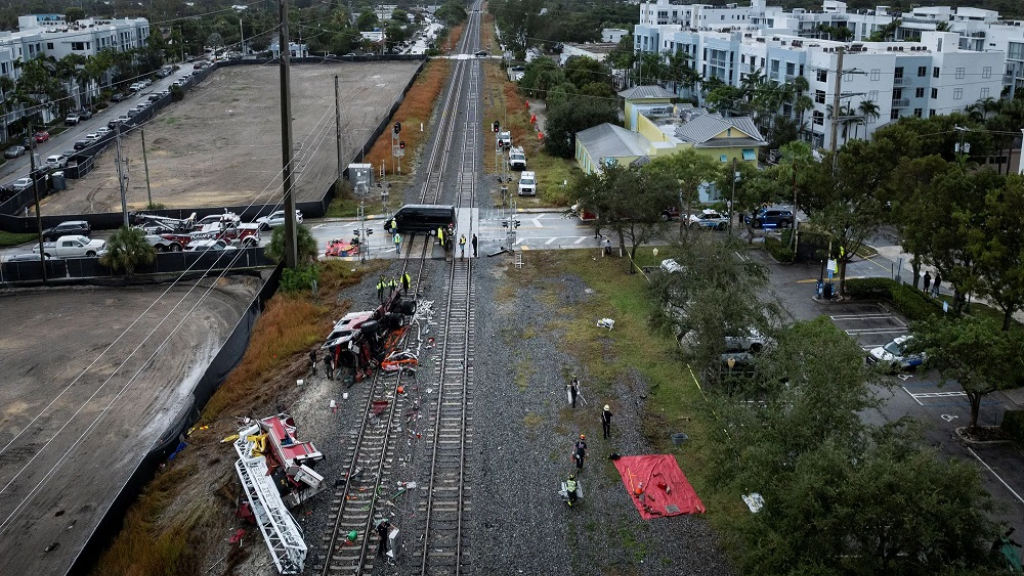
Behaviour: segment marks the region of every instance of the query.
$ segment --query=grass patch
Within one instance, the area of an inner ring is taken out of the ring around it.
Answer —
[[[459,41],[464,31],[464,24],[453,27],[443,43],[441,48],[444,53],[448,54],[457,49]]]
[[[15,233],[0,231],[0,247],[4,247],[15,246],[29,242],[30,242],[38,238],[38,234],[26,233]]]
[[[518,389],[523,392],[528,388],[529,382],[534,373],[533,364],[526,359],[522,359],[517,362],[515,373],[514,381]]]
[[[517,198],[517,205],[522,208],[545,207],[567,207],[575,201],[570,198],[566,182],[571,183],[580,170],[574,161],[548,155],[535,127],[530,121],[532,113],[516,84],[508,80],[505,70],[495,60],[484,63],[485,81],[483,94],[485,110],[481,128],[486,134],[484,140],[484,160],[483,165],[485,173],[496,174],[499,169],[499,160],[495,152],[496,142],[492,129],[493,122],[498,119],[503,129],[511,131],[514,146],[523,146],[527,159],[529,170],[536,172],[538,181],[538,196],[530,198],[526,197]],[[515,193],[519,175],[512,173],[513,180],[509,185],[510,190]],[[497,182],[493,192],[498,193]],[[496,196],[499,203],[500,196]]]
[[[449,76],[451,66],[448,60],[435,59],[429,61],[405,97],[391,120],[402,123],[403,127],[400,137],[406,144],[406,150],[415,152],[403,158],[403,172],[409,172],[413,163],[412,158],[429,136],[429,132],[413,129],[421,123],[428,125],[436,101]],[[372,164],[375,168],[375,174],[383,162],[387,174],[393,175],[395,166],[392,160],[392,134],[390,130],[381,134],[366,155],[364,162]]]
[[[169,125],[174,125],[180,120],[176,117],[172,116],[169,116],[164,119],[165,123]]]
[[[533,412],[528,414],[524,418],[524,425],[529,429],[536,429],[540,427],[544,422],[544,418],[537,413]]]
[[[484,12],[481,19],[481,27],[480,31],[481,45],[482,49],[487,50],[493,53],[499,52],[499,45],[495,42],[494,35],[494,18],[492,14]]]

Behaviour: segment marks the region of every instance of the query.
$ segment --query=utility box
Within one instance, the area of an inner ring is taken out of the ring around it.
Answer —
[[[372,164],[366,163],[353,163],[348,165],[348,179],[352,186],[356,196],[363,196],[368,194],[373,184],[373,178],[374,172]]]

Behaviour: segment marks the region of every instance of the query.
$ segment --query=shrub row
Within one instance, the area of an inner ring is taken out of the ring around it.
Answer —
[[[912,321],[919,321],[929,319],[942,313],[938,301],[929,298],[922,292],[907,284],[902,284],[888,278],[863,278],[846,280],[846,292],[850,297],[858,299],[880,299],[890,301],[898,311]]]
[[[765,237],[765,246],[770,255],[777,261],[784,263],[790,263],[794,261],[794,253],[789,246],[788,243],[784,243],[779,239],[771,237]]]

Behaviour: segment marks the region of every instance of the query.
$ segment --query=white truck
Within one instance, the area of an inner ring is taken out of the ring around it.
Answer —
[[[506,150],[512,148],[512,140],[510,131],[498,131],[496,137],[496,144],[499,149],[504,149]]]
[[[77,258],[94,257],[102,255],[106,250],[106,242],[98,239],[92,240],[85,236],[79,235],[71,235],[67,236],[62,236],[55,242],[44,243],[43,248],[45,256],[53,258]],[[38,254],[40,248],[36,245],[32,250]]]
[[[525,170],[527,164],[524,151],[522,147],[512,147],[509,152],[509,168],[515,170]]]
[[[537,192],[537,185],[535,173],[532,171],[525,171],[521,173],[518,185],[518,194],[521,196],[536,196]]]

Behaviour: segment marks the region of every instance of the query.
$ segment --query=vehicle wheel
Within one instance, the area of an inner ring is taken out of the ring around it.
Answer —
[[[94,251],[88,251],[86,254],[86,256],[91,258],[96,256],[96,252]]]
[[[759,343],[755,343],[750,346],[749,351],[753,354],[757,354],[761,352],[762,350],[762,345]]]
[[[720,231],[724,231],[726,228],[726,226],[723,222],[716,227],[716,229]]]
[[[181,245],[177,244],[172,244],[170,247],[170,251],[173,252],[180,252],[183,250],[182,249]]]
[[[167,252],[167,247],[163,245],[156,245],[154,248],[157,253],[163,253]]]
[[[244,247],[250,248],[254,247],[258,244],[256,240],[250,237],[247,237],[243,243]]]
[[[753,228],[758,229],[762,228],[762,222],[758,220],[755,220],[751,223]]]
[[[792,224],[790,221],[782,221],[780,225],[781,228],[788,228],[793,225]]]

